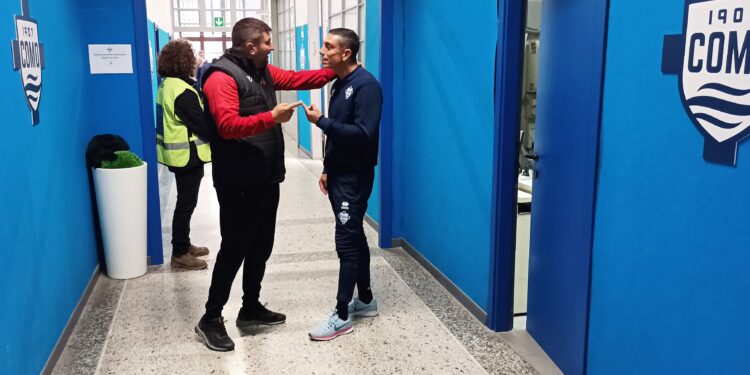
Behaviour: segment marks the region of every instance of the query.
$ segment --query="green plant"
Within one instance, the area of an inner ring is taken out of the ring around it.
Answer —
[[[107,169],[115,169],[130,168],[139,166],[143,164],[143,161],[135,154],[129,151],[115,151],[116,158],[113,160],[102,160],[100,168]]]

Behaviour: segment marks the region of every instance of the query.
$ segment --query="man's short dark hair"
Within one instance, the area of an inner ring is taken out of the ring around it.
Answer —
[[[350,49],[352,52],[352,58],[351,62],[356,64],[357,60],[357,55],[359,51],[360,45],[359,38],[357,34],[352,30],[345,28],[336,28],[329,31],[329,35],[330,34],[339,36],[342,42],[342,47],[345,49]]]
[[[263,33],[270,33],[272,30],[270,26],[261,20],[249,17],[240,20],[234,24],[232,32],[232,44],[233,48],[238,48],[243,47],[249,43],[259,44]]]

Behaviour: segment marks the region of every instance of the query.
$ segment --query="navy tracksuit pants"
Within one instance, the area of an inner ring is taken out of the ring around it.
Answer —
[[[353,298],[354,289],[356,285],[360,293],[370,288],[370,257],[369,248],[363,226],[364,216],[368,206],[368,200],[372,191],[374,179],[374,168],[369,168],[360,171],[345,173],[329,172],[327,181],[329,197],[336,220],[335,237],[336,250],[340,261],[340,268],[337,301],[348,302]]]

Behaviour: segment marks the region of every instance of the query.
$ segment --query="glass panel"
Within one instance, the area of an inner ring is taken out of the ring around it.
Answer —
[[[189,41],[192,47],[194,53],[197,57],[197,53],[200,49],[200,43],[199,41],[195,41],[191,40]]]
[[[330,6],[329,13],[331,14],[340,13],[343,11],[342,4],[342,0],[330,0]]]
[[[221,41],[205,41],[204,43],[206,60],[211,62],[213,58],[217,58],[223,54],[223,45]]]
[[[357,10],[356,8],[354,9],[346,12],[344,16],[344,25],[343,27],[350,29],[356,32],[357,33],[359,33],[358,28],[358,19]]]
[[[258,15],[259,14],[255,11],[246,11],[242,12],[238,12],[242,14],[242,18],[246,18],[250,17],[255,18],[259,18]]]
[[[344,5],[344,9],[347,9],[355,6],[358,4],[358,0],[345,0]]]
[[[236,8],[240,10],[245,9],[260,9],[262,8],[260,0],[237,0],[236,4]]]
[[[341,20],[342,20],[342,16],[341,15],[337,15],[330,18],[329,29],[339,28],[342,27]]]
[[[175,7],[175,8],[186,9],[199,9],[198,0],[178,0],[178,2]]]
[[[182,33],[181,37],[188,38],[199,38],[200,36],[200,32],[182,32]]]
[[[180,11],[180,26],[199,26],[199,11]]]

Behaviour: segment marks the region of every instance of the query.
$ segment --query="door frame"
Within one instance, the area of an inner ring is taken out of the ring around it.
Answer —
[[[514,0],[498,0],[498,35],[495,77],[495,144],[494,151],[490,273],[489,300],[487,326],[496,331],[510,331],[513,325],[513,311],[515,255],[517,183],[517,150],[519,134],[522,66],[526,12],[525,3]],[[580,136],[586,138],[586,164],[580,166],[583,178],[581,196],[591,210],[590,214],[582,215],[576,227],[581,229],[575,234],[583,239],[586,248],[582,250],[588,258],[580,260],[588,271],[586,286],[570,293],[585,293],[586,306],[581,306],[586,313],[582,335],[584,339],[579,366],[574,372],[586,373],[591,281],[591,255],[593,248],[594,220],[596,197],[597,170],[599,155],[599,136],[601,121],[609,5],[609,0],[600,0],[585,12],[572,8],[579,13],[588,13],[581,22],[597,33],[591,36],[592,45],[580,59],[592,61],[592,67],[599,67],[600,71],[590,70],[591,74],[582,74],[581,86],[590,88],[568,96],[569,100],[586,103],[592,118],[597,118],[595,127]],[[557,348],[544,348],[544,342],[539,343],[552,357]],[[548,4],[559,0],[543,0],[542,9]],[[534,266],[531,262],[529,272],[530,280]],[[529,287],[529,300],[534,291]],[[545,16],[550,16],[543,11],[542,24]],[[545,39],[542,32],[542,46]]]
[[[510,0],[497,0],[498,31],[496,50],[495,73],[494,122],[493,179],[491,207],[489,293],[487,325],[492,330],[501,332],[512,330],[515,263],[517,181],[517,161],[520,125],[521,99],[521,79],[523,72],[523,54],[525,31],[526,1]]]

